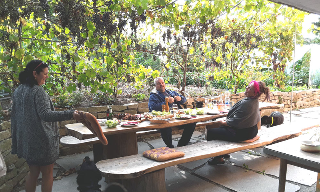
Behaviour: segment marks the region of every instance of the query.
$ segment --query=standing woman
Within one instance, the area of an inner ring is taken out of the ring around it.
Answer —
[[[17,154],[19,158],[24,158],[29,166],[29,172],[26,179],[26,192],[34,192],[39,174],[42,173],[42,181],[41,192],[51,192],[53,183],[53,167],[55,162],[59,155],[59,132],[57,122],[67,120],[74,118],[78,120],[80,118],[76,111],[72,110],[64,111],[55,111],[52,102],[42,86],[48,77],[48,65],[39,60],[34,60],[29,62],[24,70],[19,75],[20,84],[14,92],[12,97],[13,102],[11,118],[12,146],[12,154]]]
[[[261,120],[259,106],[259,99],[262,93],[266,95],[264,100],[269,100],[270,96],[270,92],[268,87],[266,87],[265,83],[261,81],[251,81],[249,85],[246,88],[245,94],[246,98],[243,99],[236,103],[229,111],[226,120],[214,122],[214,124],[210,126],[207,126],[207,140],[221,140],[232,141],[237,142],[251,139],[256,136],[261,125]],[[224,162],[223,156],[219,156],[209,160],[208,163],[211,165],[219,164],[223,164]]]

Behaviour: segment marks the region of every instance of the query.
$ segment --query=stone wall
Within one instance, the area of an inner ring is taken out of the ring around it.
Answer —
[[[7,121],[4,121],[0,126],[0,145],[1,153],[4,158],[6,164],[7,170],[7,171],[6,175],[0,178],[0,191],[3,192],[11,192],[14,187],[19,184],[23,183],[27,174],[29,169],[27,164],[24,159],[20,159],[15,155],[11,154],[11,143],[12,145],[10,126],[11,128],[11,123]]]
[[[11,134],[10,127],[11,125],[9,121],[4,121],[0,126],[0,147],[1,153],[4,157],[7,168],[7,175],[0,178],[0,192],[10,192],[17,185],[23,183],[27,174],[28,170],[28,166],[24,159],[20,159],[15,155],[11,155]],[[320,90],[310,90],[306,91],[295,91],[293,94],[293,109],[297,109],[311,107],[320,105]],[[112,105],[113,112],[114,114],[121,113],[127,113],[134,114],[148,112],[148,102],[142,103],[134,103],[123,105]],[[271,103],[283,104],[284,108],[278,111],[282,112],[286,112],[290,110],[290,105],[291,93],[281,92],[272,92],[271,95]],[[106,118],[107,114],[108,106],[94,106],[92,107],[77,108],[77,110],[82,111],[90,112],[98,118]],[[60,145],[60,154],[61,156],[88,151],[92,149],[92,145],[77,147],[65,147]],[[75,120],[71,120],[67,121],[59,122],[60,129],[59,130],[61,137],[69,134],[65,128],[65,125],[71,123],[75,123]],[[231,95],[231,100],[234,104],[245,97],[244,93],[240,93]],[[192,99],[187,100],[192,103],[193,99]],[[190,103],[187,107],[192,106]],[[260,99],[263,100],[264,96]]]
[[[290,111],[291,103],[291,94],[292,96],[292,110],[311,107],[320,106],[320,90],[318,89],[311,89],[313,90],[299,91],[294,91],[293,93],[289,92],[271,92],[270,97],[270,101],[264,101],[267,102],[278,104],[283,104],[284,107],[282,109],[276,110],[282,112],[286,112]],[[246,97],[245,96],[243,92],[238,94],[232,94],[231,97],[231,101],[233,104]],[[263,94],[260,98],[259,100],[262,101],[265,99],[265,95]],[[264,111],[268,113],[263,115],[269,115],[269,114],[271,110],[266,110]]]

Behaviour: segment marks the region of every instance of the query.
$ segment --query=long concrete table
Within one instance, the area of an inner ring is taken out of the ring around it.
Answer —
[[[311,137],[309,136],[301,136],[281,142],[264,147],[263,151],[267,154],[280,158],[279,185],[279,192],[284,192],[285,190],[286,175],[287,169],[287,164],[293,165],[314,171],[318,172],[317,187],[316,185],[317,191],[320,191],[320,174],[319,176],[320,170],[320,153],[313,153],[305,152],[300,149],[301,142]]]

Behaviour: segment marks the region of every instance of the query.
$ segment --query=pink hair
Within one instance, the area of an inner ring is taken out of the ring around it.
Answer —
[[[253,83],[254,85],[254,90],[255,94],[260,94],[260,87],[258,82],[254,80],[250,82],[250,84]]]

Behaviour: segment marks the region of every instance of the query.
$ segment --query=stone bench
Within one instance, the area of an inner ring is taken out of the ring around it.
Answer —
[[[180,158],[170,160],[163,162],[159,162],[145,158],[140,154],[117,158],[104,160],[100,161],[96,164],[98,168],[108,181],[115,181],[124,185],[129,192],[134,191],[145,192],[149,191],[158,192],[166,191],[165,178],[165,168],[168,167],[184,163],[236,152],[242,150],[255,148],[267,145],[279,140],[287,139],[294,136],[299,136],[304,131],[311,128],[319,126],[319,121],[309,122],[293,123],[288,123],[269,128],[262,128],[259,132],[260,139],[257,140],[251,143],[243,143],[223,141],[206,141],[182,147],[175,148],[185,153],[185,156]]]
[[[60,138],[60,143],[64,146],[72,147],[73,146],[78,146],[92,144],[101,143],[98,138],[99,137],[95,137],[86,139],[79,139],[73,136],[69,135],[68,135]],[[157,130],[149,130],[147,131],[142,131],[136,132],[137,136],[139,136],[149,134],[159,133],[159,131]]]

